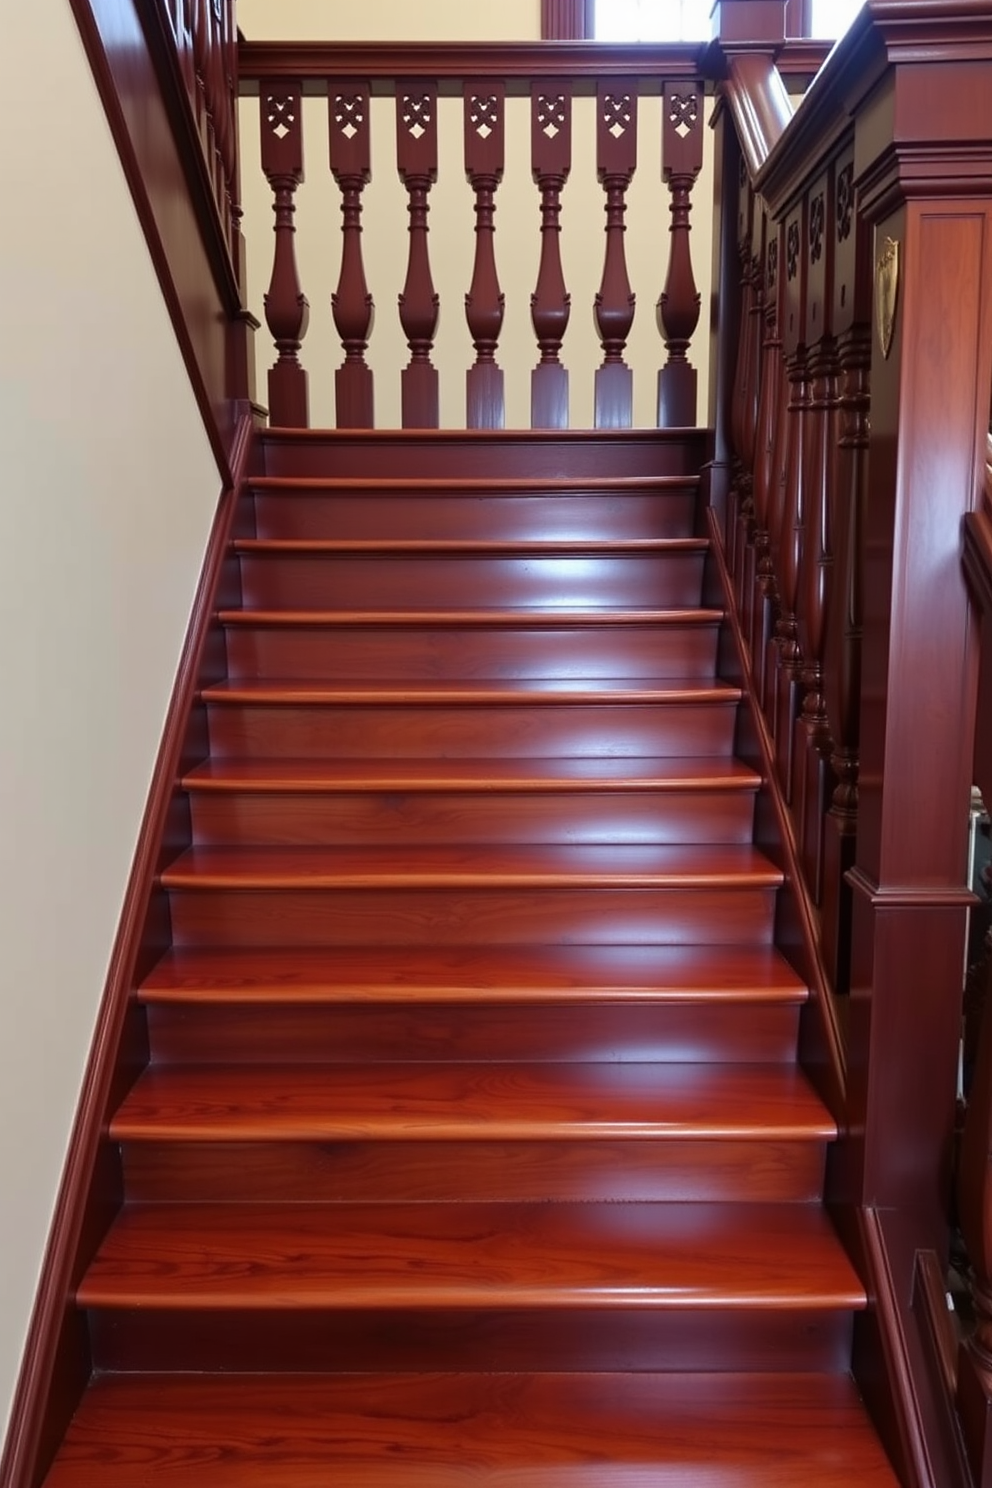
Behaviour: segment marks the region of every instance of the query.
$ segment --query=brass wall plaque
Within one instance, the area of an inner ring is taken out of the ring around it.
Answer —
[[[885,359],[890,353],[894,334],[898,297],[899,275],[899,241],[886,237],[876,260],[875,273],[875,311],[876,327],[880,346]]]

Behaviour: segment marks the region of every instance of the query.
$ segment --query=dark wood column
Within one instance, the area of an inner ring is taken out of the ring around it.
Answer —
[[[592,39],[595,34],[595,0],[542,0],[541,23],[543,40],[573,40]]]

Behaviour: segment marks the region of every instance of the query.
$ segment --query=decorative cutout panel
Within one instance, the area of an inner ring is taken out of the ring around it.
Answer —
[[[429,130],[433,122],[433,101],[428,94],[415,95],[404,95],[402,101],[401,124],[413,139],[419,141]]]
[[[699,117],[699,100],[695,93],[685,95],[677,93],[669,94],[669,120],[679,137],[683,139],[695,128]],[[745,183],[746,175],[743,158],[740,163],[741,176],[740,183],[742,187]]]
[[[269,94],[266,98],[265,122],[271,133],[281,141],[295,130],[298,120],[298,101],[293,95],[285,95]]]
[[[800,230],[798,221],[793,221],[789,223],[787,231],[786,252],[787,279],[791,281],[795,278],[798,270],[800,247]]]
[[[821,191],[810,203],[809,227],[808,232],[811,264],[816,265],[822,256],[825,219],[825,202],[824,195]]]
[[[333,99],[332,116],[335,128],[349,141],[355,138],[366,123],[366,100],[360,95],[343,96],[339,95]]]
[[[839,173],[837,179],[837,242],[845,242],[851,234],[854,200],[853,177],[853,162],[849,162]]]
[[[603,125],[614,138],[619,140],[631,127],[633,102],[630,93],[621,95],[606,94],[601,101]]]
[[[777,285],[778,271],[778,261],[779,245],[777,237],[773,237],[768,245],[766,271],[766,288],[769,293],[774,293]]]
[[[555,97],[541,94],[538,99],[537,117],[538,127],[547,138],[553,140],[565,127],[567,120],[566,98],[560,94]]]
[[[470,99],[469,110],[469,125],[482,140],[486,140],[497,129],[499,122],[499,100],[494,96],[483,97],[474,94]]]

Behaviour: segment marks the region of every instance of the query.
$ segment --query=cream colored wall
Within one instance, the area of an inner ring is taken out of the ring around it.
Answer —
[[[4,41],[8,57],[44,58],[44,96],[58,107],[39,108],[36,68],[7,68],[4,109],[16,126],[0,131],[0,170],[9,213],[0,242],[0,508],[0,948],[0,1435],[5,1426],[54,1201],[147,789],[220,482],[67,0],[33,0],[4,12]]]
[[[492,40],[494,15],[504,36],[530,41],[539,36],[538,0],[482,7],[431,0],[415,6],[408,0],[370,0],[361,10],[340,0],[239,0],[239,21],[249,38],[316,39],[367,32],[367,39],[434,39],[447,16],[452,39]],[[465,372],[475,358],[462,309],[473,271],[473,196],[464,176],[461,98],[442,96],[439,107],[439,179],[431,194],[431,264],[442,307],[433,361],[440,369],[441,423],[453,427],[465,423]],[[538,356],[530,319],[530,298],[536,283],[539,253],[539,195],[530,175],[529,100],[515,97],[507,102],[506,175],[497,195],[497,265],[507,306],[498,359],[505,371],[508,426],[529,425],[530,374]],[[376,422],[383,428],[400,424],[400,369],[409,359],[396,308],[406,269],[406,196],[396,172],[395,107],[392,98],[374,98],[372,113],[373,178],[364,195],[364,246],[367,278],[377,309],[368,358],[376,374]],[[334,423],[333,373],[343,357],[329,308],[340,264],[340,197],[329,170],[327,103],[322,97],[304,100],[305,182],[297,194],[297,250],[301,281],[312,311],[302,357],[310,375],[312,424]],[[562,255],[572,309],[562,357],[570,371],[571,421],[577,428],[593,422],[594,371],[602,355],[591,311],[604,263],[604,194],[595,177],[595,99],[583,96],[574,102],[572,172],[562,197]],[[628,195],[627,263],[638,306],[626,359],[635,369],[635,423],[650,426],[656,422],[657,371],[666,356],[654,317],[668,258],[669,197],[660,180],[661,98],[640,99],[638,169]],[[272,197],[259,166],[259,102],[247,97],[240,106],[249,303],[264,325],[257,339],[259,395],[266,399],[266,370],[274,357],[262,306],[272,260]],[[704,308],[691,356],[699,370],[700,416],[705,418],[712,183],[708,168],[693,193],[694,265]],[[423,20],[415,38],[411,19]]]

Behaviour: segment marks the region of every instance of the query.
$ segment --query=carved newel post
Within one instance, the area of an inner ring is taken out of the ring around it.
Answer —
[[[370,126],[370,101],[368,85],[331,85],[329,91],[330,159],[331,169],[342,195],[342,257],[337,291],[332,295],[333,318],[345,352],[345,362],[335,372],[336,422],[339,428],[374,428],[374,398],[373,373],[364,359],[374,318],[374,303],[366,283],[362,247],[362,194],[371,177]]]
[[[465,298],[466,317],[476,354],[475,364],[467,371],[467,428],[503,428],[505,421],[504,376],[495,359],[505,308],[495,264],[494,237],[495,192],[503,176],[505,91],[504,84],[468,82],[464,87],[464,140],[466,176],[475,194],[475,258],[471,286]]]
[[[669,357],[658,378],[658,427],[694,425],[696,420],[697,374],[687,358],[688,346],[698,323],[700,302],[693,275],[690,238],[691,191],[702,164],[702,89],[678,83],[665,83],[663,103],[662,175],[671,192],[670,254],[665,286],[657,306],[658,322]]]
[[[434,83],[418,83],[415,88],[398,88],[396,97],[398,170],[409,196],[409,257],[404,289],[399,298],[400,321],[411,353],[410,361],[401,374],[402,427],[437,428],[439,421],[438,372],[430,360],[438,319],[439,300],[434,288],[430,266],[428,240],[429,193],[437,177],[437,89]]]
[[[597,174],[606,194],[606,246],[601,288],[595,300],[594,314],[603,350],[603,364],[595,373],[595,427],[630,427],[633,419],[633,374],[622,358],[634,317],[635,303],[628,276],[624,242],[626,194],[636,167],[637,147],[637,94],[607,83],[600,83],[597,98]]]
[[[532,322],[542,358],[532,374],[531,419],[532,427],[568,427],[568,372],[560,360],[560,349],[570,315],[570,299],[564,284],[560,250],[560,196],[570,170],[571,136],[571,94],[569,88],[560,89],[557,83],[534,83],[532,90],[532,175],[541,192],[541,251],[537,286],[531,300]]]
[[[299,360],[299,351],[309,322],[309,305],[300,285],[295,257],[294,194],[304,179],[301,92],[300,85],[286,85],[281,90],[261,93],[261,148],[263,169],[274,195],[275,233],[274,263],[269,289],[264,299],[266,321],[280,356],[268,374],[269,415],[272,425],[306,428],[309,422],[307,375]]]

